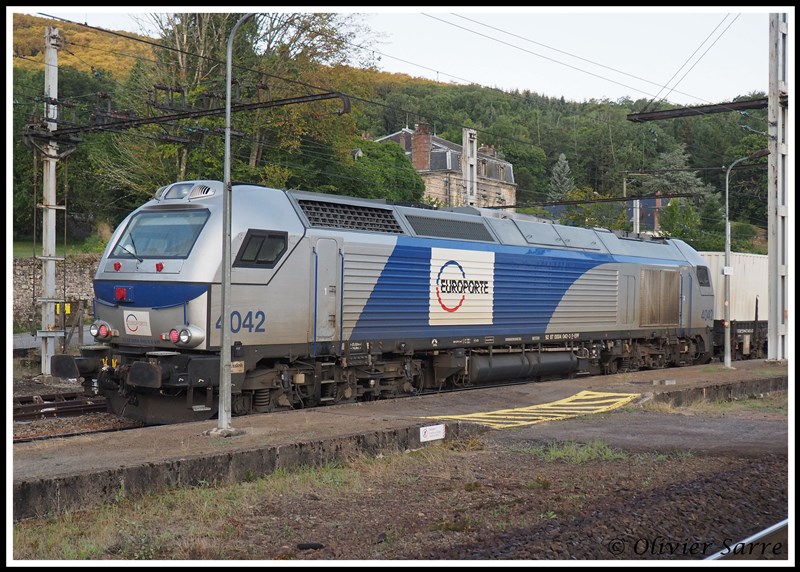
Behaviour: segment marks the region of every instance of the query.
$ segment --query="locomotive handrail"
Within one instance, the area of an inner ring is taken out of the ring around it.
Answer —
[[[311,249],[314,256],[314,296],[313,341],[312,357],[317,357],[317,335],[318,313],[318,268],[319,264],[317,247],[315,246]]]
[[[339,250],[339,254],[341,261],[340,288],[339,286],[339,301],[340,305],[339,310],[339,325],[340,333],[338,346],[342,349],[342,343],[344,339],[343,333],[344,311],[344,285],[345,281],[344,276],[344,254],[341,248]]]

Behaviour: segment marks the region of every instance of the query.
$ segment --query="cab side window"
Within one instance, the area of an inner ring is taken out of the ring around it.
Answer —
[[[287,249],[287,234],[285,233],[262,230],[255,230],[251,229],[247,233],[238,252],[233,267],[260,268],[271,268],[275,266]]]
[[[698,282],[700,286],[711,286],[710,279],[709,271],[707,267],[701,266],[697,266],[697,274]]]

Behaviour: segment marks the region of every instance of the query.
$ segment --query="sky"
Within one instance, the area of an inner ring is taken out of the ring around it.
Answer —
[[[539,8],[467,7],[311,7],[294,6],[269,8],[276,11],[332,11],[361,14],[363,23],[373,31],[373,53],[381,70],[454,83],[471,83],[508,90],[529,90],[548,97],[561,97],[573,101],[655,98],[679,105],[701,105],[731,101],[738,96],[768,91],[769,36],[769,12],[790,13],[790,31],[793,27],[794,8],[789,6],[731,7],[588,8],[564,7]],[[163,6],[113,8],[22,6],[7,7],[7,11],[54,17],[99,27],[143,33],[141,23],[143,14],[183,11],[187,8]],[[254,6],[224,7],[225,11],[246,13],[255,10]],[[204,7],[208,11],[220,11],[224,8]],[[355,43],[351,50],[364,53]]]

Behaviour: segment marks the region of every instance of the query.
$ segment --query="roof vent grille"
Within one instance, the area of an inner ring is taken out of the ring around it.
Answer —
[[[334,228],[396,234],[404,234],[402,227],[398,223],[392,210],[366,206],[302,199],[298,203],[312,227]]]
[[[418,236],[422,236],[463,240],[470,240],[486,242],[496,242],[485,226],[483,221],[469,221],[413,215],[406,215],[406,218]]]

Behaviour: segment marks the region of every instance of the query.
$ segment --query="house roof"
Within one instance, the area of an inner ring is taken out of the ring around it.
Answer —
[[[461,171],[460,163],[463,146],[432,134],[430,134],[431,147],[430,160],[430,171]],[[487,170],[488,178],[500,179],[509,184],[514,184],[513,165],[509,162],[496,156],[478,150],[477,157],[487,162],[490,166]],[[413,150],[412,140],[415,130],[406,127],[391,134],[375,139],[376,142],[393,141],[404,147],[406,153],[411,159]],[[498,165],[504,165],[501,176]]]
[[[411,152],[411,137],[414,133],[414,130],[407,127],[388,135],[375,139],[376,142],[382,142],[388,140],[392,140],[396,142],[401,142],[400,134],[403,133],[407,134],[405,147],[407,152]],[[431,143],[433,148],[445,149],[461,153],[463,149],[463,145],[455,143],[432,134],[431,135]],[[488,159],[492,159],[501,163],[511,164],[510,163],[497,157],[479,151],[477,155]]]

